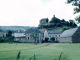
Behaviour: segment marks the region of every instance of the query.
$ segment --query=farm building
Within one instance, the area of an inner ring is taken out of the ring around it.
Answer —
[[[60,36],[63,31],[61,30],[50,30],[52,31],[48,31],[48,36],[50,41],[52,37],[55,37],[55,41],[57,41],[57,40]]]
[[[74,28],[72,29],[66,30],[63,32],[58,40],[60,43],[79,43],[80,41],[80,28],[76,27],[78,28]]]
[[[4,30],[0,29],[0,37],[6,37],[6,32]]]
[[[25,35],[24,34],[26,33],[13,33],[12,37],[13,35],[14,37],[14,41],[22,42],[26,42]]]
[[[33,39],[30,35],[33,33],[37,33],[38,35],[37,41],[40,43],[43,39],[43,33],[38,30],[40,29],[34,28],[30,28],[32,29],[28,29],[25,33],[26,37],[26,42],[32,43],[35,42],[34,37]]]

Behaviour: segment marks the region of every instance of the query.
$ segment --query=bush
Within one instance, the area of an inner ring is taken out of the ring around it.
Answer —
[[[46,37],[45,38],[45,42],[48,42],[48,39],[50,38]]]
[[[5,39],[2,37],[0,37],[0,42],[5,42]]]
[[[55,43],[59,43],[59,41],[55,41]]]
[[[53,43],[55,41],[55,37],[53,37],[49,38],[52,40]]]
[[[70,29],[68,28],[63,28],[63,31],[66,30]]]
[[[62,27],[63,25],[59,23],[58,26],[58,27]]]

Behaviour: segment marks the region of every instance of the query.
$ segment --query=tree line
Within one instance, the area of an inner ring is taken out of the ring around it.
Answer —
[[[60,19],[56,17],[52,17],[52,19],[47,23],[43,24],[39,24],[38,28],[40,29],[45,28],[51,28],[60,27],[64,27],[65,26],[74,28],[78,26],[77,25],[74,20],[69,19],[71,20],[67,21],[65,21],[65,19],[60,20]]]

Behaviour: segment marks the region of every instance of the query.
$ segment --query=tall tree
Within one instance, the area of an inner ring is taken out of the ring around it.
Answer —
[[[74,20],[71,20],[70,18],[69,22],[69,26],[76,27],[77,27],[77,25]]]
[[[74,21],[70,19],[69,22],[71,27],[72,26],[74,25],[72,24],[76,23]]]
[[[12,36],[12,31],[10,30],[8,30],[7,36]]]
[[[59,23],[60,21],[60,19],[56,17],[54,16],[56,15],[54,15],[51,20],[50,23]]]
[[[72,3],[73,6],[77,6],[74,8],[74,14],[79,13],[80,11],[80,0],[67,0],[67,3]],[[75,20],[79,22],[77,23],[80,23],[80,15],[76,17]]]

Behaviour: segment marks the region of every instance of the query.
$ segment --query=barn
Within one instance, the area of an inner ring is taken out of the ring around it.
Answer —
[[[80,41],[80,27],[77,27],[72,29],[66,30],[63,32],[58,40],[60,43],[79,43]]]

